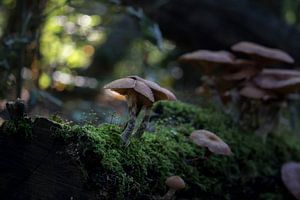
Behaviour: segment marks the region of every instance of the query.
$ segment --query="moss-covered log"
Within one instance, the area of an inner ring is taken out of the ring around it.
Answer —
[[[153,133],[146,132],[140,140],[133,138],[129,146],[125,149],[120,136],[121,127],[113,124],[102,124],[97,127],[89,125],[80,126],[61,123],[59,125],[40,118],[34,122],[26,120],[20,123],[26,124],[16,128],[14,123],[8,121],[2,126],[0,134],[0,199],[144,199],[159,199],[167,190],[164,182],[167,177],[173,175],[180,175],[186,182],[187,188],[176,193],[176,199],[250,199],[293,199],[283,185],[280,178],[280,167],[284,162],[292,160],[300,161],[300,139],[287,133],[269,136],[265,142],[260,138],[250,133],[240,132],[227,117],[211,109],[203,109],[177,102],[160,102],[153,107],[157,117],[152,117],[152,124],[155,129]],[[204,149],[198,148],[187,138],[192,130],[202,128],[207,129],[216,133],[230,145],[233,153],[231,157],[217,156],[211,156],[208,160],[194,159],[205,154]],[[32,129],[32,133],[24,130],[29,130]]]

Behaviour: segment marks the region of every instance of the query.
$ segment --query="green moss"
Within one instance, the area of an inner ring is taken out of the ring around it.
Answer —
[[[251,133],[240,132],[230,120],[230,118],[210,108],[204,109],[178,102],[158,102],[153,109],[157,116],[152,120],[155,129],[153,133],[146,132],[141,140],[132,139],[128,148],[124,147],[120,137],[121,127],[113,124],[102,124],[97,127],[91,125],[81,126],[63,125],[63,129],[56,133],[57,137],[64,139],[69,154],[80,166],[90,188],[98,193],[100,199],[157,199],[167,191],[164,182],[167,177],[173,175],[179,175],[187,182],[187,189],[176,193],[178,198],[191,199],[197,197],[207,200],[230,199],[265,199],[291,199],[280,179],[280,168],[283,163],[290,160],[300,161],[300,153],[299,138],[294,135],[286,134],[272,135],[264,142],[258,137]],[[188,138],[189,134],[194,130],[203,128],[215,132],[232,148],[233,156],[228,157],[215,155],[211,156],[209,160],[195,159],[204,155],[204,149],[196,147]]]
[[[33,134],[32,127],[32,123],[30,119],[28,118],[23,118],[15,121],[9,120],[11,121],[5,121],[1,128],[5,134],[9,135],[22,136],[20,137],[27,140],[28,139],[30,140],[32,137],[32,132]]]
[[[161,102],[155,105],[154,110],[159,116],[155,119],[155,133],[145,133],[141,141],[132,140],[128,148],[124,147],[120,138],[121,128],[111,124],[103,124],[97,127],[89,125],[85,126],[65,126],[65,139],[81,145],[75,154],[79,159],[83,169],[87,172],[87,178],[93,186],[108,193],[115,198],[121,199],[125,198],[134,199],[138,198],[149,199],[154,199],[166,192],[164,182],[167,177],[174,174],[182,176],[188,185],[187,189],[178,193],[178,195],[190,198],[198,196],[206,199],[288,199],[289,197],[280,180],[280,165],[289,160],[300,160],[300,147],[295,144],[300,140],[294,136],[292,142],[289,135],[273,135],[264,142],[253,134],[240,132],[227,117],[211,109],[203,109],[178,102]],[[204,156],[204,150],[197,147],[189,141],[187,136],[195,129],[206,128],[216,133],[230,145],[234,154],[232,157],[213,156],[208,160],[199,160],[192,163],[192,159]],[[101,182],[104,174],[115,181],[115,186],[106,185]]]

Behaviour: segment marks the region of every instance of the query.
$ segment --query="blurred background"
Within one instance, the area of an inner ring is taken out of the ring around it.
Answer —
[[[185,53],[200,49],[215,50],[229,50],[232,45],[241,41],[251,41],[269,47],[281,49],[291,55],[295,60],[295,64],[279,64],[276,68],[297,70],[300,60],[300,0],[294,0],[147,0],[143,1],[115,0],[25,0],[1,0],[0,5],[0,106],[3,110],[7,101],[21,97],[28,105],[28,111],[30,115],[42,115],[47,116],[55,114],[78,123],[90,123],[110,122],[114,120],[121,120],[120,116],[126,117],[126,102],[102,90],[103,85],[113,80],[129,75],[137,75],[156,82],[174,92],[180,100],[202,106],[213,106],[232,115],[234,120],[240,121],[241,107],[238,111],[230,106],[225,107],[220,95],[213,95],[216,91],[211,89],[208,99],[203,86],[205,79],[199,67],[177,62],[177,58]],[[295,128],[298,120],[297,115],[299,111],[297,103],[298,97],[291,105],[291,100],[284,95],[280,95],[278,102],[285,108],[280,117],[284,123],[289,124]],[[246,105],[263,105],[257,99]]]

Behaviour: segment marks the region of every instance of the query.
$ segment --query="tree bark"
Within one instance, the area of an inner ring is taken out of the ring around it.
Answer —
[[[54,128],[60,128],[58,126],[45,119],[41,118],[36,120],[33,126],[33,136],[30,142],[26,141],[19,135],[10,135],[4,134],[0,127],[0,199],[28,200],[37,199],[45,200],[49,199],[96,199],[95,194],[85,188],[85,182],[84,177],[80,169],[67,153],[68,151],[62,140],[55,139],[52,135]]]

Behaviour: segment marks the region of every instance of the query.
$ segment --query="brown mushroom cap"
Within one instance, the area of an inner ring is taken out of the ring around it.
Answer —
[[[256,68],[248,67],[247,68],[243,68],[233,73],[226,73],[223,75],[222,76],[223,79],[229,81],[237,81],[245,79],[249,79],[251,78],[260,72],[261,70]]]
[[[206,147],[212,152],[216,154],[227,155],[231,155],[232,153],[230,148],[223,140],[213,133],[209,131],[205,130],[196,130],[190,135],[190,139],[197,145],[199,146]]]
[[[104,89],[110,89],[123,95],[133,95],[137,96],[138,99],[146,103],[150,104],[154,102],[154,97],[152,92],[150,88],[144,83],[140,81],[132,79],[133,78],[121,78],[123,79],[118,79],[104,86]]]
[[[263,70],[262,70],[261,74],[266,76],[270,76],[277,77],[279,79],[293,78],[300,77],[300,71],[287,69],[265,69]]]
[[[225,51],[215,51],[203,50],[199,50],[189,53],[187,53],[179,57],[178,60],[180,62],[195,64],[199,64],[203,66],[206,70],[206,71],[211,70],[210,68],[220,64],[229,64],[233,62],[235,58],[234,55],[229,52]]]
[[[276,69],[278,70],[264,70],[258,75],[253,79],[254,83],[261,88],[271,90],[279,93],[286,94],[300,91],[300,79],[299,72],[295,71],[295,74],[290,71]]]
[[[155,101],[162,100],[177,100],[174,94],[168,90],[160,86],[156,83],[155,82],[144,79],[138,76],[131,76],[127,77],[130,78],[138,80],[144,83],[151,89],[154,96]]]
[[[259,73],[262,69],[261,66],[257,65],[257,63],[253,61],[249,60],[241,59],[236,59],[231,63],[225,64],[223,70],[224,74],[222,76],[223,79],[227,81],[237,81],[245,79],[248,79]]]
[[[185,188],[186,185],[184,181],[181,177],[177,176],[170,176],[172,177],[168,177],[165,182],[166,185],[170,188],[175,190],[179,190]]]
[[[274,95],[270,93],[265,90],[259,88],[254,85],[250,84],[251,85],[247,85],[244,87],[239,91],[240,95],[249,98],[254,99],[267,100],[271,99],[276,98],[275,95]]]
[[[238,52],[244,53],[249,55],[253,57],[253,59],[264,62],[278,63],[282,62],[289,63],[294,63],[294,60],[290,55],[283,51],[278,49],[270,48],[254,43],[245,41],[244,41],[236,44],[231,47],[232,50]]]
[[[241,59],[234,59],[236,60],[232,60],[234,61],[232,62],[224,65],[237,68],[246,67],[259,67],[255,62],[251,60]]]
[[[300,200],[300,163],[292,162],[288,162],[283,165],[281,169],[281,177],[284,184],[290,192],[290,193],[294,195],[294,197],[298,200]]]

